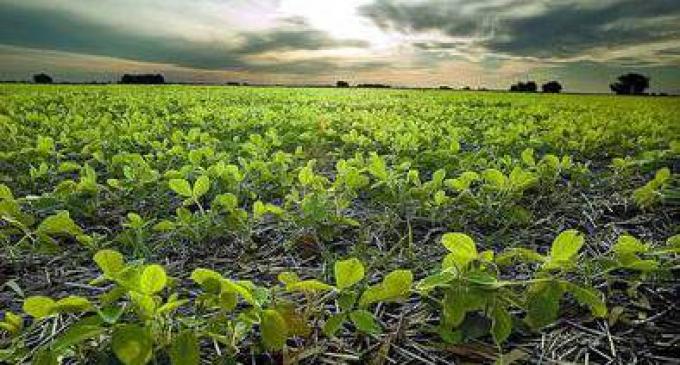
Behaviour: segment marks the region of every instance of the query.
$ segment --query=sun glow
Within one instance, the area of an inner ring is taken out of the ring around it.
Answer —
[[[340,39],[358,39],[370,42],[372,48],[382,49],[392,46],[397,42],[394,36],[385,33],[367,19],[358,15],[357,8],[368,2],[364,0],[322,1],[295,0],[282,0],[278,10],[283,17],[290,16],[300,16],[305,18],[313,28],[322,30],[334,37]]]

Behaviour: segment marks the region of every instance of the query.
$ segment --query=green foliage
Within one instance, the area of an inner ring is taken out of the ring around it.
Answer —
[[[651,208],[663,202],[665,195],[665,189],[669,186],[672,176],[670,169],[666,168],[662,168],[656,172],[654,178],[647,183],[645,185],[634,190],[632,197],[636,204],[642,208],[647,209]]]
[[[356,258],[349,259],[336,262],[334,267],[335,271],[336,287],[340,290],[348,288],[360,281],[364,278],[364,265]]]
[[[561,233],[554,240],[550,249],[550,254],[547,261],[544,264],[544,268],[549,269],[567,269],[571,267],[575,264],[575,259],[579,251],[584,243],[584,239],[578,231],[572,230],[568,230]]]
[[[359,305],[365,307],[377,302],[392,301],[403,299],[409,294],[413,280],[413,273],[409,270],[395,270],[385,276],[382,282],[378,284],[369,287],[364,291],[359,300]]]
[[[111,348],[121,362],[126,365],[143,365],[149,362],[152,357],[153,345],[153,341],[146,329],[142,327],[134,325],[126,325],[120,327],[113,332],[111,343]]]
[[[678,155],[676,116],[680,109],[671,99],[611,100],[588,96],[565,96],[557,99],[518,95],[400,91],[349,93],[323,89],[187,88],[171,86],[154,89],[58,86],[46,91],[23,85],[2,85],[0,125],[0,245],[11,274],[27,255],[58,254],[76,262],[91,253],[102,274],[88,282],[101,290],[72,292],[58,286],[60,297],[53,298],[8,286],[23,302],[23,314],[4,311],[0,324],[0,363],[69,363],[98,358],[104,362],[193,364],[208,358],[230,364],[265,351],[280,352],[283,357],[312,354],[320,325],[324,335],[348,338],[377,335],[383,319],[398,315],[403,300],[416,301],[429,318],[441,318],[434,329],[429,321],[408,329],[452,344],[473,339],[505,344],[522,320],[533,330],[552,324],[563,315],[605,317],[613,281],[628,281],[632,297],[638,282],[661,283],[677,271],[680,240],[676,235],[665,243],[622,235],[607,252],[608,242],[591,242],[572,229],[559,234],[548,249],[543,238],[546,230],[573,220],[580,212],[598,211],[609,203],[598,198],[628,196],[653,219],[673,217],[664,210],[680,201],[674,165]],[[321,262],[317,277],[301,277],[281,267],[278,286],[266,275],[252,275],[254,282],[233,277],[243,268],[261,268],[248,261],[195,269],[189,277],[166,259],[200,251],[207,246],[247,259],[272,250]],[[620,218],[617,203],[605,215],[595,216],[588,239],[600,238],[601,219]],[[440,247],[428,247],[439,232],[464,231],[482,239],[479,246],[465,233],[443,233]],[[348,253],[356,256],[333,262],[329,258]],[[658,227],[674,234],[672,225],[658,223]],[[631,219],[632,233],[643,223]],[[518,271],[527,274],[520,281],[512,278]],[[582,200],[588,209],[574,205]]]
[[[199,344],[197,339],[193,332],[186,330],[173,339],[169,353],[172,365],[198,365],[200,362],[200,353]]]
[[[283,317],[275,310],[265,310],[262,312],[261,323],[260,323],[262,334],[262,338],[265,345],[268,349],[275,350],[279,350],[284,347],[287,336],[287,326]]]
[[[370,334],[378,334],[381,330],[372,313],[368,311],[362,309],[358,309],[351,312],[349,316],[352,322],[356,327],[359,331],[364,332]]]
[[[443,269],[455,268],[459,271],[464,271],[471,262],[477,258],[478,254],[474,241],[468,236],[462,233],[448,233],[442,236],[442,243],[450,252],[444,259],[442,265]]]

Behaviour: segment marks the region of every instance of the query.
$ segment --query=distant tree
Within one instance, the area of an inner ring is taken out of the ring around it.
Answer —
[[[561,84],[557,81],[550,81],[542,85],[542,92],[545,93],[559,93],[561,92],[563,88]]]
[[[533,81],[529,81],[525,83],[523,82],[519,82],[516,84],[511,85],[510,90],[512,92],[536,92],[538,88],[537,84]]]
[[[346,81],[337,81],[336,86],[336,87],[341,88],[348,88],[350,86],[348,82]]]
[[[440,88],[438,89],[443,90],[451,90],[453,89],[449,86],[443,85],[438,87]]]
[[[636,95],[643,94],[645,90],[649,88],[650,84],[650,78],[640,74],[634,73],[627,73],[629,74],[622,75],[617,78],[618,81],[610,85],[611,90],[618,95]]]
[[[238,86],[242,85],[238,82],[232,81],[230,81],[226,83],[226,85],[231,86]]]
[[[525,84],[526,90],[524,91],[531,92],[537,92],[538,88],[537,84],[533,81],[530,81]]]
[[[34,83],[41,84],[51,84],[53,81],[53,79],[48,75],[44,73],[39,73],[41,74],[37,74],[33,75],[33,79]]]
[[[356,86],[359,88],[391,88],[391,86],[390,85],[382,84],[366,83],[368,84],[360,84]]]
[[[161,84],[165,83],[164,77],[160,74],[124,74],[119,82],[119,83],[124,84]]]
[[[470,91],[471,89],[471,87],[469,86],[465,86],[461,89],[465,91]]]

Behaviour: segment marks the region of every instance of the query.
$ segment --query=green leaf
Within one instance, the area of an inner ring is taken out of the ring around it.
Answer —
[[[131,300],[142,317],[146,317],[143,319],[149,319],[156,313],[157,303],[151,295],[144,294],[136,292],[130,292],[129,295]]]
[[[10,311],[5,311],[5,315],[4,319],[0,324],[0,328],[2,328],[13,334],[19,332],[24,327],[24,322],[22,317]]]
[[[176,193],[181,196],[186,197],[192,197],[192,192],[191,187],[188,181],[184,179],[170,179],[169,182],[169,187]]]
[[[626,264],[625,267],[634,270],[645,272],[649,272],[657,270],[659,267],[659,263],[653,260],[642,260],[637,258],[634,260]]]
[[[300,280],[299,276],[295,273],[293,272],[287,271],[285,272],[281,272],[277,277],[280,282],[287,285],[296,283],[300,281]]]
[[[426,293],[438,287],[443,287],[448,285],[452,281],[457,277],[454,274],[449,272],[442,272],[435,274],[431,275],[421,280],[416,286],[416,288],[418,291]]]
[[[71,219],[68,211],[61,211],[44,219],[38,227],[36,231],[50,235],[56,235],[63,234],[73,236],[81,235],[83,233],[81,228],[77,226],[73,220]]]
[[[451,253],[446,256],[443,263],[443,268],[447,269],[455,266],[458,270],[462,270],[466,269],[470,262],[477,258],[478,254],[475,244],[472,238],[465,234],[461,233],[447,233],[442,236],[442,243]]]
[[[167,280],[167,276],[165,271],[162,266],[155,264],[146,266],[142,272],[140,279],[140,288],[142,292],[149,294],[154,294],[162,290],[166,286]]]
[[[231,311],[235,309],[238,303],[238,297],[236,293],[230,293],[224,292],[226,293],[220,293],[219,298],[219,303],[218,303],[220,308],[226,311]]]
[[[509,180],[512,186],[516,190],[524,190],[532,186],[538,181],[538,177],[534,174],[530,172],[526,171],[519,167],[515,167],[512,171],[509,176]]]
[[[304,186],[309,186],[313,184],[315,180],[315,175],[313,171],[313,169],[315,162],[314,160],[310,160],[305,167],[304,167],[299,171],[298,176],[298,181],[299,179],[301,185]]]
[[[0,184],[0,200],[14,200],[14,198],[11,190],[8,186],[4,184]]]
[[[98,251],[94,256],[94,260],[104,274],[106,276],[111,279],[118,273],[125,268],[125,263],[122,254],[117,251],[107,249]]]
[[[166,232],[174,230],[176,226],[174,222],[167,220],[162,220],[154,225],[151,229],[157,232]]]
[[[43,296],[33,296],[24,300],[23,307],[24,312],[28,314],[37,319],[41,319],[50,316],[55,312],[53,310],[56,303],[53,299]]]
[[[381,328],[378,324],[375,318],[371,312],[361,309],[353,311],[349,314],[350,319],[355,326],[359,331],[364,332],[370,334],[376,334],[381,332]]]
[[[144,221],[142,217],[138,214],[133,212],[131,212],[127,214],[127,218],[129,222],[128,225],[133,228],[138,229],[142,228],[144,225]]]
[[[358,298],[358,293],[354,291],[344,291],[339,294],[337,298],[338,307],[340,308],[340,311],[347,311],[351,310],[354,306]]]
[[[491,329],[491,333],[494,340],[497,344],[501,344],[508,338],[511,333],[512,329],[512,319],[510,314],[506,308],[498,305],[496,305],[493,309],[491,313],[492,324]]]
[[[115,324],[123,314],[125,310],[125,306],[112,306],[106,307],[98,311],[98,314],[101,319],[108,324]]]
[[[485,309],[489,298],[489,294],[487,290],[481,288],[469,287],[455,286],[450,289],[446,290],[443,302],[443,323],[449,327],[456,327],[462,324],[468,311],[481,310]]]
[[[535,166],[534,151],[532,148],[526,148],[521,154],[522,161],[527,165],[530,166]]]
[[[506,250],[500,254],[496,256],[495,263],[499,265],[504,266],[510,265],[517,261],[525,263],[542,263],[546,261],[546,257],[530,249],[518,247],[519,248],[511,248]]]
[[[251,289],[245,286],[228,279],[221,279],[221,289],[223,292],[234,293],[239,294],[245,301],[254,306],[258,305],[257,301],[253,295],[253,293]]]
[[[395,270],[386,276],[381,283],[370,287],[365,290],[361,296],[359,301],[359,305],[364,307],[377,302],[398,300],[407,296],[411,287],[413,280],[413,273],[409,270]]]
[[[48,348],[42,348],[33,356],[32,363],[34,365],[59,365],[58,357],[55,353]]]
[[[149,362],[152,357],[153,341],[146,329],[135,325],[124,325],[115,330],[112,335],[111,344],[114,353],[123,364],[128,365],[143,365]]]
[[[327,319],[323,327],[324,334],[328,337],[334,337],[337,332],[341,329],[343,324],[346,319],[346,315],[341,313],[342,314],[337,314],[332,316]]]
[[[237,197],[233,194],[229,193],[221,194],[216,196],[213,200],[212,205],[215,206],[220,207],[227,211],[232,211],[238,207],[238,201]]]
[[[280,302],[274,308],[282,317],[286,323],[287,331],[287,336],[295,336],[306,337],[311,334],[311,329],[307,321],[306,315],[300,311],[296,310],[296,305],[288,302]]]
[[[508,185],[508,178],[500,171],[496,169],[488,169],[482,172],[483,177],[487,182],[487,183],[494,187],[498,189],[506,188]]]
[[[559,302],[563,294],[562,286],[557,281],[549,281],[536,283],[529,287],[528,291],[527,306],[527,315],[524,320],[533,328],[537,329],[553,323],[557,319],[559,310]]]
[[[306,280],[293,283],[286,285],[286,290],[293,292],[297,291],[298,292],[306,292],[311,293],[327,291],[334,289],[332,286],[322,282],[318,280],[313,279],[311,280]]]
[[[159,307],[156,312],[158,314],[170,313],[175,311],[176,310],[180,307],[189,302],[189,301],[185,299],[179,300],[177,298],[177,294],[173,294],[167,302]]]
[[[584,243],[584,238],[577,230],[568,230],[559,234],[553,242],[550,251],[550,259],[547,264],[546,268],[564,267],[571,263],[580,250]]]
[[[386,164],[383,158],[372,151],[369,158],[369,163],[367,167],[368,172],[379,180],[382,181],[386,181],[389,176],[387,169]]]
[[[192,273],[190,277],[193,281],[202,286],[209,281],[216,281],[219,283],[223,279],[222,275],[212,270],[208,269],[200,268],[196,268]]]
[[[364,265],[356,258],[352,258],[345,260],[335,262],[334,269],[337,288],[341,290],[352,286],[364,278],[365,270]]]
[[[52,343],[52,347],[55,351],[60,352],[68,348],[81,343],[87,340],[99,337],[102,334],[106,331],[106,328],[96,323],[96,321],[89,321],[93,317],[88,317],[67,329],[67,330]],[[88,322],[95,322],[92,324],[86,323]]]
[[[655,174],[655,176],[654,181],[658,184],[656,185],[660,186],[666,183],[671,177],[671,173],[669,168],[663,168],[658,170]]]
[[[76,313],[87,311],[91,309],[92,305],[88,299],[84,297],[78,296],[68,296],[57,301],[53,307],[53,311],[63,313],[63,312]]]
[[[284,319],[278,311],[269,309],[263,311],[260,326],[263,341],[266,347],[271,350],[279,350],[284,347],[287,337],[287,327]]]
[[[208,192],[210,188],[210,180],[207,176],[203,175],[198,178],[195,183],[193,189],[193,197],[196,199],[200,198]]]
[[[169,353],[172,365],[196,365],[200,363],[200,352],[198,340],[192,331],[187,330],[175,337],[172,342]]]
[[[619,237],[616,243],[613,248],[614,252],[618,254],[627,254],[631,253],[634,254],[646,252],[648,250],[648,246],[644,244],[634,237],[628,235],[624,235]]]
[[[589,307],[593,316],[596,317],[605,317],[607,314],[607,308],[600,292],[593,288],[579,286],[566,281],[565,286],[566,290],[571,293],[576,300],[581,304]]]

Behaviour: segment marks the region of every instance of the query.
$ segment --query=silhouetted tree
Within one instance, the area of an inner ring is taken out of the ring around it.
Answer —
[[[164,77],[160,74],[124,74],[119,82],[122,84],[161,84],[165,83]]]
[[[537,84],[534,81],[530,81],[525,84],[526,90],[524,91],[531,92],[537,92],[538,88]]]
[[[438,89],[443,90],[451,90],[453,89],[449,86],[443,85],[438,87],[440,88]]]
[[[617,78],[617,82],[610,85],[610,89],[618,95],[644,94],[645,90],[649,88],[650,84],[650,78],[640,74],[634,73],[627,73],[629,74],[622,75]]]
[[[356,86],[359,88],[391,88],[391,86],[390,85],[382,84],[378,84],[368,83],[366,84],[360,84]]]
[[[517,84],[511,85],[510,90],[512,92],[536,92],[538,88],[536,83],[533,81],[529,81],[525,83],[523,82],[518,82]]]
[[[563,88],[561,84],[559,82],[555,81],[550,81],[542,85],[542,92],[545,93],[559,93],[561,92]]]
[[[228,86],[239,86],[242,85],[238,82],[233,81],[229,81],[225,84]]]
[[[37,74],[33,75],[33,81],[38,84],[51,84],[53,81],[53,79],[48,75],[44,73],[39,73],[41,74]]]
[[[348,88],[350,86],[348,82],[346,81],[337,81],[336,86],[336,87],[341,88]]]

